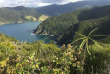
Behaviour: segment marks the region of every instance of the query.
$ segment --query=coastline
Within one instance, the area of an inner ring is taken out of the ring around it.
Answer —
[[[13,22],[8,23],[6,22],[7,23],[1,22],[0,21],[0,25],[11,24],[16,24],[25,23],[27,22],[19,22],[21,23]]]
[[[18,22],[20,23],[15,22],[7,23],[8,22],[4,23],[5,22],[0,22],[0,25],[12,24],[19,24],[26,23],[30,23],[26,21],[24,22]],[[41,21],[29,21],[32,22],[43,22]]]
[[[54,37],[55,35],[43,34],[39,34],[35,33],[35,30],[32,34],[31,32],[31,35],[37,35],[48,36]]]

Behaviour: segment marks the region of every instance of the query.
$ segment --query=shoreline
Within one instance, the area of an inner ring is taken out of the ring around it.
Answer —
[[[34,32],[36,31],[32,30],[35,31],[31,33],[31,34],[36,35],[48,36],[54,37],[55,35],[43,34],[38,34]]]
[[[0,24],[1,25],[13,24],[17,24],[28,23],[32,23],[30,22],[23,22],[19,23],[13,22],[11,23],[6,23]],[[32,21],[35,22],[43,22],[41,21]]]
[[[11,23],[6,23],[0,24],[1,25],[12,24],[22,24],[20,23],[13,22]],[[21,23],[25,23],[27,22],[23,22]]]

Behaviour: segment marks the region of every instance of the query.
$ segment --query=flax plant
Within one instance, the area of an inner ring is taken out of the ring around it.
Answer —
[[[110,36],[110,35],[94,35],[94,33],[99,29],[97,28],[96,28],[92,30],[87,36],[79,33],[77,31],[76,34],[80,35],[78,36],[82,36],[82,37],[72,42],[71,44],[75,44],[74,43],[79,41],[82,40],[81,45],[80,43],[79,49],[84,49],[83,57],[81,70],[81,74],[83,74],[84,68],[83,68],[85,63],[85,61],[84,63],[85,59],[86,51],[90,56],[91,54],[89,50],[89,42],[92,41],[94,43],[102,44],[96,41],[97,40],[92,39],[92,37],[103,36]]]

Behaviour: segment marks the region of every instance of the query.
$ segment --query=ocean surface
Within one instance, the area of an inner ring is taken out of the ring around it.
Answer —
[[[49,36],[41,36],[32,34],[33,30],[37,28],[37,26],[42,22],[30,22],[28,23],[14,24],[12,24],[0,25],[0,33],[2,33],[10,36],[13,37],[22,42],[32,42],[41,40],[45,40],[46,44],[47,43],[51,40],[47,37]]]

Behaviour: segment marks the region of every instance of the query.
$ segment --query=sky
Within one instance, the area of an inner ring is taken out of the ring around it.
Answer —
[[[65,4],[71,2],[75,2],[80,1],[82,0],[0,0],[0,7],[12,7],[19,6],[32,7],[39,7],[53,4]]]

